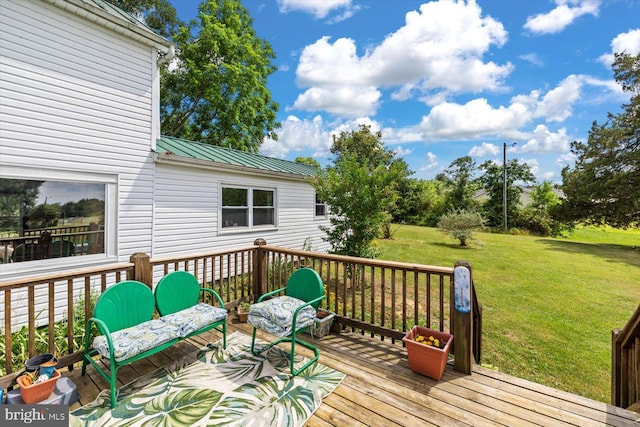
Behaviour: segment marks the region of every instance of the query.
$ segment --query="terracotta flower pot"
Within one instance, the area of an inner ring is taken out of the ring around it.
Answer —
[[[27,404],[35,404],[47,399],[53,391],[58,380],[61,376],[60,372],[57,369],[53,371],[53,376],[49,379],[45,381],[28,385],[24,381],[25,376],[19,376],[16,380],[20,387],[20,393],[23,401]]]
[[[449,352],[453,339],[453,335],[423,327],[415,325],[402,339],[407,349],[409,364],[412,371],[427,376],[436,380],[440,380],[447,364]],[[442,341],[446,342],[445,347],[441,349],[434,346],[430,346],[414,341],[417,334],[427,337],[432,336]]]

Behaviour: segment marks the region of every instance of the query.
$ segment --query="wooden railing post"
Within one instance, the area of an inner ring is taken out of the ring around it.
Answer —
[[[130,258],[130,262],[134,264],[133,270],[127,273],[127,280],[136,280],[145,284],[150,288],[152,288],[153,282],[153,277],[152,270],[150,262],[150,257],[145,253],[138,252],[131,255]]]
[[[622,407],[621,391],[622,387],[620,386],[621,376],[621,359],[622,354],[621,347],[617,342],[618,338],[621,333],[621,329],[617,328],[612,330],[612,360],[611,391],[611,404],[615,406]]]
[[[256,250],[256,256],[254,257],[253,276],[253,293],[256,300],[267,290],[267,256],[268,252],[261,247],[267,244],[266,239],[259,238],[254,241],[254,245],[258,246]]]
[[[465,261],[456,261],[454,269],[454,300],[453,321],[454,351],[455,357],[454,370],[471,375],[473,362],[473,329],[472,320],[473,313],[472,306],[473,302],[472,293],[472,289],[473,283],[471,273],[471,265]]]

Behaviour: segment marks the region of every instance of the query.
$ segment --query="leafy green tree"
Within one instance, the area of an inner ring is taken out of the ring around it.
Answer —
[[[11,236],[15,233],[21,234],[28,224],[23,220],[28,212],[36,206],[36,201],[39,194],[39,188],[44,181],[39,181],[16,179],[0,179],[0,187],[3,189],[0,192],[0,236]]]
[[[398,199],[397,183],[411,173],[403,160],[395,157],[394,152],[383,147],[381,132],[372,133],[369,126],[361,125],[357,131],[341,132],[338,138],[334,137],[331,151],[334,157],[330,165],[311,181],[320,199],[326,202],[330,208],[330,227],[321,227],[327,235],[326,240],[331,244],[332,252],[338,254],[372,258],[376,256],[372,243],[380,234],[382,225],[390,222],[390,213]]]
[[[448,182],[449,190],[446,196],[445,207],[446,211],[457,210],[464,210],[475,209],[478,203],[474,200],[474,196],[479,187],[474,177],[477,169],[475,161],[469,156],[464,156],[453,161],[444,173],[445,178],[444,182]]]
[[[143,17],[146,24],[174,42],[177,52],[175,61],[161,67],[161,89],[160,102],[161,128],[163,134],[256,153],[265,138],[278,139],[275,130],[281,126],[276,117],[279,106],[272,98],[267,86],[267,79],[276,69],[272,62],[276,55],[268,42],[258,37],[252,26],[253,20],[239,0],[204,0],[199,7],[199,17],[186,24],[178,20],[175,9],[167,0],[107,0],[128,12]]]
[[[294,160],[296,163],[300,163],[316,167],[316,169],[320,170],[322,168],[321,167],[320,163],[311,157],[298,157]]]
[[[178,50],[178,60],[175,67],[162,68],[161,95],[161,126],[163,134],[225,146],[256,153],[266,137],[277,139],[275,131],[281,124],[275,120],[278,107],[267,87],[267,77],[277,69],[270,61],[276,57],[270,44],[257,36],[252,26],[253,21],[239,0],[209,0],[202,3],[199,8],[199,22],[193,19],[189,26],[182,26],[173,38]]]
[[[459,240],[461,246],[466,247],[468,241],[473,239],[473,232],[482,229],[484,226],[485,221],[482,217],[481,214],[475,211],[462,209],[460,210],[450,211],[441,217],[437,225],[438,228],[445,233]]]
[[[531,192],[531,203],[523,209],[521,217],[524,226],[530,231],[543,236],[551,235],[556,236],[562,233],[566,228],[564,224],[555,218],[552,213],[561,202],[559,197],[550,181],[545,180],[541,183],[534,186]]]
[[[29,211],[28,215],[30,223],[30,228],[43,228],[57,225],[58,220],[61,216],[62,210],[60,204],[39,204]]]
[[[142,17],[146,25],[162,36],[170,39],[177,30],[178,27],[184,23],[177,17],[177,12],[171,3],[167,0],[108,0],[106,1],[133,15],[138,17]]]
[[[562,172],[563,180],[562,188],[566,197],[562,211],[566,219],[598,224],[604,223],[617,227],[639,226],[640,222],[640,55],[634,56],[623,54],[616,54],[613,69],[616,81],[621,84],[624,91],[631,93],[630,103],[622,105],[623,111],[616,115],[608,114],[608,120],[603,124],[593,123],[586,143],[578,141],[572,142],[572,152],[577,159],[573,168],[565,167]]]
[[[399,199],[393,211],[393,221],[397,223],[404,223],[413,225],[430,226],[436,226],[438,219],[445,211],[445,202],[446,186],[442,181],[435,180],[405,179],[398,183]]]
[[[487,225],[491,227],[497,227],[504,224],[503,215],[503,209],[504,205],[503,196],[504,181],[503,174],[503,166],[492,161],[486,161],[479,167],[485,172],[479,179],[489,198],[483,205],[484,216],[487,220]],[[530,184],[535,183],[535,178],[531,171],[530,167],[525,163],[519,163],[517,159],[512,159],[506,163],[507,175],[506,183],[507,185],[507,214],[508,218],[517,219],[520,202],[520,197],[523,191],[521,185]]]

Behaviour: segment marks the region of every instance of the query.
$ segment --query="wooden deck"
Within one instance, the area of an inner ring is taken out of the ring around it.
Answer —
[[[346,374],[346,378],[334,392],[324,400],[321,406],[308,422],[307,426],[421,426],[425,425],[448,426],[460,425],[471,426],[615,426],[640,426],[640,414],[588,399],[477,366],[471,375],[459,374],[449,365],[441,380],[437,381],[414,373],[409,369],[405,349],[399,343],[393,344],[356,333],[343,333],[339,335],[331,334],[315,342],[321,350],[320,362]],[[200,348],[220,337],[214,332],[176,345],[147,359],[119,370],[118,379],[121,385]],[[90,366],[87,375],[82,377],[78,368],[62,374],[71,378],[78,387],[80,402],[73,405],[71,410],[92,401],[101,389],[107,388],[107,382]],[[228,333],[238,330],[250,336],[250,325],[236,323],[234,318],[228,325]],[[307,350],[297,346],[302,353]]]

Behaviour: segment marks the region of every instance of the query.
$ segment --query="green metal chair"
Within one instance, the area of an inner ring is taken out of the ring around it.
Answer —
[[[183,338],[185,339],[212,329],[216,330],[223,335],[223,348],[226,348],[226,323],[227,313],[220,295],[212,289],[206,288],[201,288],[197,278],[191,273],[184,271],[174,271],[164,276],[159,282],[154,291],[156,307],[160,316],[168,322],[176,325],[189,325],[188,329],[182,326]],[[201,294],[208,294],[217,301],[218,307],[203,303],[198,303]]]
[[[117,360],[114,349],[114,344],[111,335],[119,331],[147,322],[152,319],[155,304],[154,295],[149,287],[138,281],[128,280],[116,284],[106,289],[100,296],[96,302],[93,315],[87,322],[86,326],[82,368],[82,375],[86,375],[86,366],[90,364],[109,382],[111,402],[111,408],[115,408],[117,389],[117,372],[119,368],[133,362],[144,358],[173,344],[174,340],[165,343],[159,350],[147,351],[128,357],[121,358]],[[93,327],[106,339],[109,351],[109,356],[106,362],[110,368],[108,373],[104,370],[99,362],[93,359],[100,353],[95,349],[91,347],[91,336]]]
[[[290,372],[295,377],[318,360],[320,353],[317,347],[298,338],[297,334],[306,330],[314,323],[318,306],[325,297],[323,283],[319,275],[315,270],[308,268],[302,268],[295,271],[289,279],[286,287],[267,293],[260,297],[256,303],[251,306],[248,317],[248,321],[253,327],[251,350],[252,354],[257,355],[282,342],[291,342],[290,363]],[[294,366],[295,350],[296,343],[314,351],[314,357],[296,370]],[[257,329],[267,332],[279,338],[259,350],[254,349]]]

